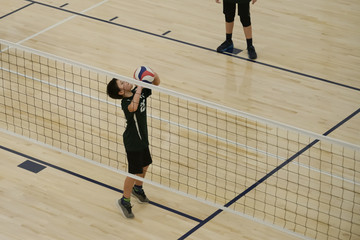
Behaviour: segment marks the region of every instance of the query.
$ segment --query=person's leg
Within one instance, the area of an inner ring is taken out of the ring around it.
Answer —
[[[234,26],[234,21],[230,22],[225,22],[225,24],[226,34],[232,34]]]
[[[140,180],[136,180],[132,190],[132,194],[136,197],[139,202],[140,203],[144,203],[149,202],[149,200],[146,195],[143,189],[143,181]],[[140,174],[135,174],[140,177],[145,178],[146,173],[150,164],[152,163],[152,159],[149,148],[147,148],[142,152],[141,163],[142,169],[142,173]]]
[[[116,202],[124,217],[127,218],[134,218],[134,214],[132,212],[132,207],[130,201],[131,194],[135,181],[135,179],[128,177],[127,176],[124,182],[124,186],[123,197]]]
[[[234,22],[236,7],[236,3],[231,2],[223,1],[223,12],[225,16],[225,22],[226,40],[217,48],[217,52],[223,52],[227,51],[232,52],[233,49],[232,34],[234,26]]]
[[[244,27],[243,28],[246,39],[252,39],[252,29],[251,24],[250,26]]]
[[[139,174],[135,174],[140,177],[145,178],[146,173],[149,166],[145,166],[144,168],[143,166],[143,173]],[[143,182],[139,180],[135,180],[135,185],[140,186],[144,185],[143,184]]]
[[[132,189],[132,194],[137,198],[139,203],[145,203],[149,202],[149,200],[146,195],[143,189],[143,182],[139,180],[137,180],[136,179],[135,184]],[[146,172],[148,168],[148,166],[147,166],[143,168],[143,173],[141,174],[137,174],[137,176],[144,178],[146,174]]]
[[[123,196],[119,201],[118,199],[118,204],[123,213],[123,215],[127,218],[131,218],[135,217],[131,210],[131,204],[130,202],[131,194],[134,194],[137,199],[138,199],[140,203],[149,202],[149,200],[146,196],[142,188],[143,182],[130,177],[126,177],[124,184]],[[145,177],[148,166],[147,166],[143,168],[143,172],[139,174],[135,174],[138,176],[143,178]]]
[[[132,207],[130,201],[131,196],[133,189],[134,186],[137,180],[133,178],[129,177],[126,177],[124,183],[123,197],[117,201],[117,206],[121,209],[124,216],[124,217],[129,218],[134,218],[134,214],[132,212]],[[134,174],[139,175],[137,174],[142,175],[142,163],[143,153],[140,151],[126,151],[127,152],[128,166],[128,172]]]
[[[250,3],[247,3],[243,4],[239,4],[238,9],[238,13],[240,17],[240,20],[243,26],[243,29],[247,44],[247,48],[249,57],[251,59],[256,59],[257,57],[257,55],[255,49],[253,45],[252,30],[250,14]]]
[[[134,186],[134,185],[137,180],[130,177],[126,177],[125,182],[124,180],[124,185],[123,196],[128,199],[130,199],[132,190]]]

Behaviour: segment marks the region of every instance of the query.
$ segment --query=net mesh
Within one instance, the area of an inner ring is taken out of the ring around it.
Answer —
[[[220,205],[255,218],[315,239],[360,239],[360,153],[359,148],[328,140],[324,136],[319,140],[314,136],[272,122],[254,118],[237,111],[155,87],[148,101],[148,123],[150,147],[153,159],[153,163],[147,172],[147,178],[154,182]],[[114,76],[128,82],[127,78],[89,67],[1,40],[0,45],[1,51],[0,128],[19,134],[102,164],[127,171],[127,163],[125,151],[122,141],[122,134],[126,124],[119,102],[109,99],[105,94],[107,84]]]

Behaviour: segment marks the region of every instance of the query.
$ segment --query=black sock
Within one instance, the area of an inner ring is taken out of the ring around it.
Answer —
[[[247,43],[247,48],[251,47],[252,45],[252,38],[248,39],[246,39]]]
[[[231,42],[232,40],[232,33],[228,34],[226,34],[226,41]]]
[[[141,186],[138,185],[134,185],[135,192],[136,191],[138,191],[142,189],[143,188],[142,184]]]

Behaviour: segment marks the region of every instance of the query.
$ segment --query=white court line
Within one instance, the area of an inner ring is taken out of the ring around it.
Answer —
[[[41,34],[58,26],[74,18],[79,15],[74,15],[72,16],[67,18],[51,26],[46,28],[41,31],[30,36],[18,42],[17,43],[17,44],[21,44],[26,41],[35,37]],[[81,14],[85,13],[90,10],[99,6],[108,1],[109,0],[105,0],[88,8],[80,12]],[[7,50],[6,48],[5,50],[1,50],[3,51]]]
[[[255,151],[253,152],[261,153],[268,156],[284,161],[288,159],[286,158],[263,151],[256,148],[251,147],[232,141],[210,134],[206,132],[200,131],[196,129],[187,127],[187,126],[155,116],[149,114],[149,117],[177,126],[181,127],[190,131],[193,131],[218,140],[233,144],[234,145],[245,148],[245,149]],[[0,67],[0,69],[11,73],[17,75],[36,81],[70,92],[86,97],[121,108],[121,106],[115,103],[109,102],[105,100],[77,91],[52,83],[30,76],[14,71]],[[326,171],[297,162],[291,162],[291,163],[299,166],[331,177],[336,178],[349,183],[357,185],[360,185],[360,182],[339,176]]]

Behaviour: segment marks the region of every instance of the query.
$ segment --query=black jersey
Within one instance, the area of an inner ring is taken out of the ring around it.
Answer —
[[[136,151],[145,149],[149,144],[148,140],[147,119],[146,106],[147,108],[147,98],[152,94],[151,89],[143,88],[140,98],[138,108],[135,112],[129,112],[128,107],[132,100],[134,95],[128,98],[123,98],[121,103],[127,122],[126,128],[123,135],[123,140],[126,151]],[[136,91],[136,87],[132,92],[135,93]]]

